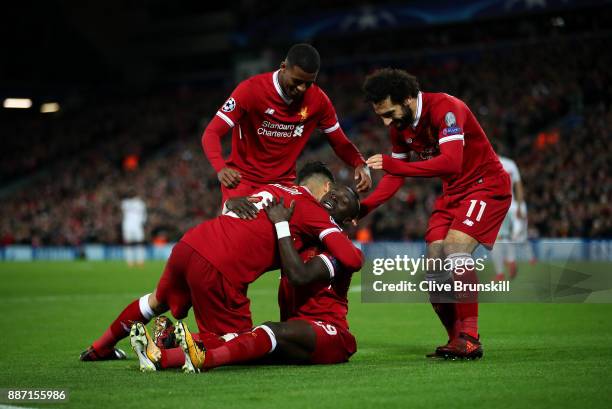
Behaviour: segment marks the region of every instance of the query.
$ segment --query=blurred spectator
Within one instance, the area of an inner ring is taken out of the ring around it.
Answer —
[[[125,197],[121,200],[122,220],[122,235],[124,246],[124,256],[128,266],[138,265],[140,266],[144,265],[145,257],[145,233],[144,229],[147,218],[147,211],[145,202],[139,196],[134,188],[130,187]]]

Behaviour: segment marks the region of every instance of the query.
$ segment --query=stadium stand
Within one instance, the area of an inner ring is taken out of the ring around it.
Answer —
[[[521,169],[527,194],[531,237],[612,237],[611,173],[612,85],[612,54],[601,52],[609,47],[612,33],[600,27],[598,16],[588,14],[568,33],[539,29],[536,23],[550,18],[540,15],[516,28],[510,21],[504,24],[515,29],[512,35],[501,26],[493,33],[476,30],[468,35],[454,36],[461,28],[451,24],[434,35],[430,29],[419,49],[407,51],[400,35],[394,44],[363,41],[364,33],[356,34],[340,45],[320,39],[314,41],[324,58],[319,84],[331,96],[345,130],[366,157],[389,146],[386,130],[364,102],[359,90],[365,74],[375,67],[390,65],[403,67],[417,75],[425,91],[451,93],[465,100],[479,119],[490,139],[502,144]],[[116,97],[111,91],[99,96],[95,107],[77,103],[52,116],[15,115],[0,122],[4,145],[0,158],[0,244],[65,245],[120,242],[120,197],[130,184],[145,198],[149,210],[148,237],[176,240],[188,227],[217,214],[221,206],[217,177],[201,151],[200,137],[206,123],[234,85],[226,80],[215,85],[167,86],[144,95]],[[374,239],[422,239],[429,212],[440,186],[438,182],[409,179],[398,195],[384,208],[362,222]],[[313,158],[325,160],[342,181],[351,182],[352,176],[318,135],[311,141],[300,162]],[[430,44],[438,44],[435,54],[427,51]],[[491,36],[504,41],[489,42]],[[131,155],[128,167],[123,161]]]

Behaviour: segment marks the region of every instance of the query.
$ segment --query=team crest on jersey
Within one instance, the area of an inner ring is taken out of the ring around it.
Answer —
[[[236,105],[236,103],[233,97],[231,97],[223,104],[222,109],[223,112],[231,112],[235,109]]]
[[[295,128],[292,136],[297,137],[301,137],[303,133],[304,129],[304,124],[301,124],[295,127]]]
[[[456,124],[456,119],[455,115],[451,112],[447,112],[445,116],[445,122],[448,128],[449,127],[454,127]]]
[[[307,106],[302,108],[299,114],[300,116],[300,121],[303,122],[306,120],[309,114],[308,113],[308,108]]]

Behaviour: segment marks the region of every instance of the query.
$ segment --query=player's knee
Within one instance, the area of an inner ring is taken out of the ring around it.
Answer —
[[[276,335],[281,332],[282,326],[275,322],[268,321],[266,322],[265,322],[261,325],[264,325],[271,329]]]
[[[171,308],[170,308],[172,316],[176,319],[183,319],[187,317],[189,308],[187,308],[180,306],[175,306]]]
[[[149,306],[153,312],[157,315],[161,314],[167,311],[168,309],[167,305],[159,301],[155,295],[155,292],[154,292],[150,294],[148,298],[148,302]]]
[[[444,251],[443,241],[439,241],[433,242],[428,244],[426,252],[427,256],[426,271],[426,279],[432,281],[444,281],[445,277],[440,276],[444,272],[443,265],[445,256]]]
[[[444,257],[448,257],[450,255],[458,253],[467,253],[471,254],[479,244],[477,240],[465,233],[455,230],[451,229],[448,233],[446,237],[443,242],[443,251]]]
[[[445,257],[444,252],[444,243],[441,239],[440,241],[436,241],[428,244],[426,254],[427,252],[427,258],[434,259],[442,259]]]
[[[261,325],[267,327],[271,330],[275,337],[278,342],[283,342],[286,337],[286,332],[284,328],[280,323],[268,321],[269,322],[265,322]]]
[[[471,254],[472,250],[473,250],[471,245],[466,243],[461,243],[450,240],[449,241],[445,240],[443,246],[442,251],[442,255],[444,258],[448,258],[448,256],[460,253],[463,254]]]

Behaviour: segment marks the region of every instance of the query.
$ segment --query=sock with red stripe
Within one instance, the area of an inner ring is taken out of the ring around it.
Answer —
[[[137,321],[147,324],[155,314],[148,304],[149,293],[140,298],[135,300],[127,306],[111,324],[106,330],[101,337],[92,344],[95,350],[99,353],[107,352],[113,348],[117,342],[129,335],[130,329],[133,323]]]
[[[276,337],[270,328],[266,325],[262,325],[257,327],[251,332],[244,333],[216,348],[206,351],[204,369],[207,370],[220,366],[234,363],[250,361],[264,356],[274,350],[276,346]]]

